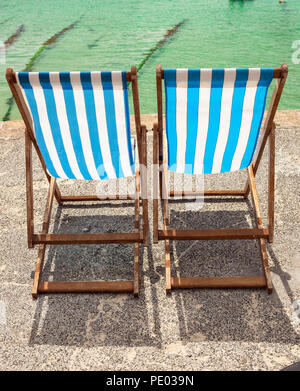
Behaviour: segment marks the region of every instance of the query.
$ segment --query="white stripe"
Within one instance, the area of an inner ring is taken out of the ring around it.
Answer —
[[[231,171],[239,170],[247,145],[252,123],[254,105],[257,88],[257,85],[260,79],[260,68],[249,68],[248,80],[246,86],[245,94],[244,98],[242,119],[241,124],[239,136],[237,146],[233,158],[231,166]]]
[[[198,119],[197,136],[196,143],[194,165],[194,174],[202,174],[203,170],[203,165],[205,149],[208,130],[209,122],[210,99],[211,89],[212,73],[212,69],[200,69],[200,81],[199,96]]]
[[[176,161],[177,165],[176,172],[181,173],[185,173],[185,156],[186,152],[187,130],[187,102],[188,80],[188,69],[177,69],[176,72],[176,122],[177,144],[177,156]]]
[[[69,126],[63,90],[61,83],[60,84],[59,72],[49,72],[49,77],[53,92],[56,108],[59,125],[64,146],[69,163],[71,169],[77,180],[78,179],[84,179],[84,178],[80,171],[77,161],[72,141],[72,138]]]
[[[236,69],[228,69],[230,68],[224,70],[224,80],[222,92],[221,108],[219,130],[214,156],[212,169],[211,173],[220,173],[222,165],[223,157],[225,150],[227,142],[230,126],[232,103],[235,82],[236,76]]]
[[[120,160],[124,176],[132,176],[133,174],[130,164],[129,154],[129,150],[127,134],[126,125],[126,120],[124,100],[124,96],[122,78],[122,72],[111,72],[111,76],[113,88],[113,92],[115,108],[115,115],[117,132],[118,144],[120,156]]]
[[[93,88],[95,107],[97,121],[99,136],[99,140],[103,161],[104,168],[107,174],[110,179],[116,178],[116,174],[113,165],[110,151],[110,147],[107,127],[105,106],[104,95],[102,87],[101,78],[101,72],[91,72],[91,80]]]
[[[31,124],[33,132],[34,138],[35,136],[35,132],[34,123],[32,115],[28,101],[26,96],[25,91],[24,91],[19,79],[19,75],[18,77],[19,72],[16,72],[16,76],[17,84],[16,83],[17,91],[18,95],[21,94],[21,99],[22,97],[27,107],[28,115],[29,113],[30,118],[28,118],[29,122],[31,119]]]
[[[46,146],[54,167],[59,177],[64,178],[68,178],[61,165],[53,138],[49,121],[43,89],[40,83],[39,78],[39,72],[30,72],[29,75],[29,80],[32,87],[33,88],[33,92],[36,102],[41,128],[44,138]]]
[[[73,90],[75,104],[76,110],[76,115],[78,123],[79,131],[86,165],[92,179],[99,179],[99,177],[93,156],[90,137],[89,133],[89,129],[86,114],[86,110],[84,96],[80,78],[80,72],[70,72],[70,78]]]

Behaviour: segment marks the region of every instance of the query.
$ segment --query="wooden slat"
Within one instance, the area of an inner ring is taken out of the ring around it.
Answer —
[[[169,194],[168,187],[168,174],[166,156],[164,156],[163,164],[162,183],[162,188],[161,197],[163,200],[163,217],[164,229],[168,228],[170,223],[169,221],[169,217],[168,198],[168,192]]]
[[[27,219],[27,240],[29,248],[33,248],[34,221],[33,204],[33,188],[32,165],[32,142],[27,130],[25,130],[25,155],[26,177],[26,197]]]
[[[126,74],[126,80],[129,82],[131,82],[131,72],[127,71]]]
[[[179,196],[198,196],[196,195],[202,196],[200,195],[209,196],[244,196],[245,192],[244,190],[205,190],[204,192],[196,191],[170,191],[169,194],[170,197]]]
[[[138,297],[139,295],[139,273],[140,251],[139,244],[135,242],[134,249],[134,276],[133,281],[134,287],[133,289],[134,297]],[[139,199],[140,191],[140,174],[138,168],[136,171],[136,191],[135,212],[135,232],[138,233],[140,228],[140,197]]]
[[[137,72],[137,68],[134,66],[132,66],[131,69],[132,92],[134,110],[136,133],[138,144],[138,148],[139,162],[141,162],[142,155],[141,146],[141,124],[140,111],[139,96],[138,89]]]
[[[72,196],[74,195],[66,196],[61,196],[61,201],[64,202],[70,202],[91,201],[97,201],[106,200],[110,201],[119,200],[135,200],[135,194],[130,194],[132,195],[110,195],[106,196],[88,195]]]
[[[90,281],[86,282],[76,281],[69,281],[51,282],[45,281],[39,283],[38,288],[38,293],[73,293],[106,292],[122,292],[126,293],[129,292],[133,292],[133,281]]]
[[[158,180],[159,171],[158,162],[158,125],[154,123],[153,130],[153,241],[155,244],[158,243],[158,197],[159,199]]]
[[[172,278],[171,281],[171,286],[176,289],[181,288],[185,289],[198,288],[251,288],[266,287],[266,281],[264,276],[254,276],[252,277],[206,277]]]
[[[162,71],[161,66],[162,65],[158,64],[156,66],[156,77],[157,97],[157,101],[158,121],[158,131],[161,132],[162,132],[163,126],[163,109],[162,104],[163,106],[162,97],[162,76],[161,78]]]
[[[34,243],[39,244],[41,243],[53,245],[82,244],[99,244],[128,243],[143,242],[143,233],[112,233],[90,234],[86,234],[38,234],[34,235]]]
[[[143,244],[146,248],[148,245],[148,236],[149,230],[148,232],[149,227],[148,216],[148,194],[147,179],[148,181],[147,174],[147,137],[146,128],[145,126],[141,126],[141,136],[142,144],[141,142],[142,148],[142,159],[141,161],[143,165],[143,169],[141,173],[141,187],[142,197],[143,219]]]
[[[161,73],[162,69],[160,64],[159,63],[156,67],[156,80],[157,98],[157,102],[158,124],[158,140],[159,166],[160,168],[163,163],[163,106],[162,85],[162,80]],[[162,196],[162,176],[163,174],[161,170],[159,170],[159,185],[160,193]]]
[[[162,240],[168,239],[171,240],[226,240],[247,239],[268,238],[268,229],[263,229],[253,228],[251,229],[214,229],[192,230],[159,230],[159,239]]]

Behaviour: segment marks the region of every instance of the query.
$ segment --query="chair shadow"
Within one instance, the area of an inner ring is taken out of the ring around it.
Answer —
[[[131,293],[125,294],[96,293],[92,294],[59,294],[39,295],[30,340],[30,345],[45,344],[49,345],[104,346],[161,346],[161,337],[159,324],[156,320],[154,330],[150,324],[145,299],[143,280],[140,278],[140,297],[136,300]],[[110,280],[133,279],[134,244],[110,244],[108,245],[93,245],[51,246],[46,254],[42,280],[62,281],[75,280]],[[96,206],[91,204],[86,207],[91,210],[91,215],[75,216],[63,215],[67,210],[67,214],[72,207],[58,207],[52,232],[63,233],[75,233],[87,228],[90,233],[97,232],[131,232],[134,228],[134,219],[133,215],[109,214],[103,214],[101,207],[97,214]],[[141,244],[140,249],[140,269],[142,269],[143,249]],[[76,204],[75,208],[77,212],[87,208]],[[149,267],[154,268],[150,249]],[[155,291],[151,289],[153,302],[157,301]],[[121,204],[133,206],[130,202]],[[154,319],[158,319],[157,314],[153,314]],[[156,304],[153,311],[158,310]]]
[[[188,289],[186,290],[173,290],[172,295],[175,299],[181,339],[185,341],[224,341],[286,343],[292,343],[299,340],[299,336],[294,330],[275,288],[270,296],[265,289]],[[262,275],[262,271],[259,247],[256,240],[242,240],[216,241],[171,241],[171,254],[172,276],[198,276],[205,277]],[[186,229],[217,228],[248,228],[253,223],[254,215],[252,211],[228,211],[220,210],[192,212],[187,211],[171,210],[170,215],[171,228]],[[279,263],[269,246],[269,257],[275,262],[275,267],[270,269],[281,275],[284,275]],[[285,278],[285,288],[292,301],[291,291]],[[247,201],[248,207],[251,202]]]

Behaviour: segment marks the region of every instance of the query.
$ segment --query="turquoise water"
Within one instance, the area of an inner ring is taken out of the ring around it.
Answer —
[[[5,80],[5,68],[10,67],[20,71],[44,42],[56,33],[80,18],[75,28],[67,32],[53,45],[44,51],[34,64],[33,71],[90,70],[129,70],[131,65],[138,65],[143,59],[147,51],[163,38],[166,31],[184,19],[186,20],[175,35],[148,60],[139,73],[139,84],[141,107],[143,114],[156,112],[155,65],[160,62],[163,67],[278,67],[283,61],[289,65],[289,76],[280,107],[282,109],[300,109],[300,65],[293,64],[292,55],[295,50],[292,46],[293,41],[300,40],[300,0],[288,0],[283,4],[279,4],[278,0],[258,0],[254,1],[224,0],[96,0],[13,0],[9,2],[0,0],[0,41],[4,41],[15,32],[20,25],[25,24],[25,30],[6,52],[6,64],[0,63],[0,121],[7,110],[6,100],[11,96]],[[11,115],[11,119],[21,118],[14,105]]]

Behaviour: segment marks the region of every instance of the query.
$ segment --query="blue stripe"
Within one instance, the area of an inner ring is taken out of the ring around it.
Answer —
[[[221,172],[226,172],[230,171],[232,161],[236,148],[239,136],[240,129],[242,117],[244,97],[248,78],[248,69],[236,69],[236,77],[232,101],[231,118],[229,132],[226,146],[222,162]]]
[[[194,165],[196,144],[198,123],[199,92],[200,84],[200,70],[190,69],[188,72],[188,80],[187,103],[187,139],[186,143],[185,164],[185,173],[193,174],[194,170]]]
[[[133,173],[135,172],[134,161],[131,145],[130,121],[129,110],[128,91],[128,87],[126,77],[126,71],[122,71],[122,84],[123,86],[124,104],[125,109],[126,127],[127,142],[128,148],[129,160],[132,172]]]
[[[78,123],[75,104],[73,91],[70,79],[70,72],[62,72],[59,74],[61,85],[62,85],[65,102],[70,131],[72,140],[73,146],[75,153],[79,168],[84,179],[89,180],[93,180],[87,168],[83,152]]]
[[[107,179],[107,174],[104,167],[99,138],[99,131],[97,121],[95,105],[93,88],[91,80],[91,72],[80,72],[80,77],[83,90],[84,98],[85,102],[86,114],[88,125],[91,144],[93,156],[95,164],[98,174],[101,179]]]
[[[114,100],[112,80],[111,77],[111,72],[101,72],[101,78],[104,97],[105,104],[106,118],[108,134],[112,163],[114,167],[117,177],[119,178],[124,176],[121,165],[121,163],[118,142],[116,121]]]
[[[249,166],[252,160],[253,154],[254,153],[261,125],[264,113],[268,88],[273,78],[273,69],[269,69],[261,69],[260,81],[259,81],[256,93],[254,106],[252,123],[247,145],[241,164],[240,169],[244,168]]]
[[[43,89],[49,122],[56,150],[62,167],[67,177],[71,179],[75,179],[75,176],[72,171],[70,166],[66,152],[64,146],[60,128],[57,115],[56,105],[55,101],[52,87],[50,83],[50,78],[48,72],[39,72],[39,80],[41,85]]]
[[[32,87],[29,80],[29,76],[27,72],[19,72],[18,76],[20,83],[24,91],[32,114],[34,125],[35,134],[36,140],[45,162],[47,168],[49,172],[52,176],[57,178],[59,177],[54,167],[47,148],[45,142],[41,128],[37,107],[36,101],[34,96]]]
[[[166,106],[165,110],[166,114],[166,130],[168,142],[168,166],[171,171],[176,171],[177,165],[177,144],[176,121],[176,69],[164,69],[165,90],[165,94]]]
[[[222,92],[224,80],[224,69],[212,69],[212,75],[211,92],[210,101],[209,122],[205,150],[203,169],[203,173],[211,173],[212,169],[214,155],[218,136],[220,119],[221,107]]]

